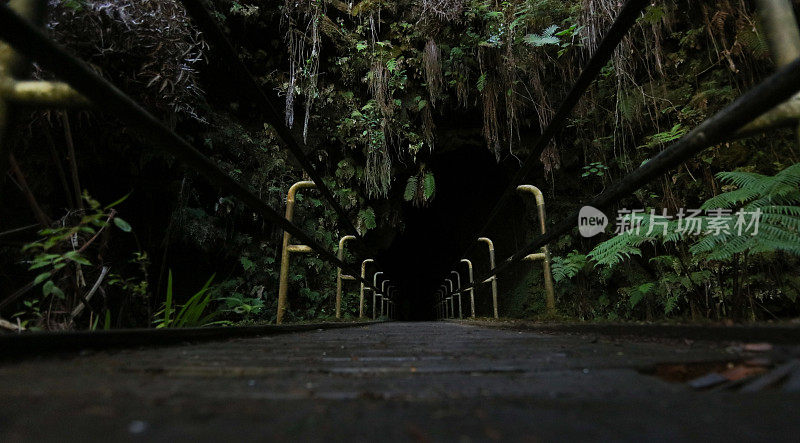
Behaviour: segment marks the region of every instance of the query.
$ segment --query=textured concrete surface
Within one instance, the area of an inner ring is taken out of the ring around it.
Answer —
[[[800,434],[800,394],[773,389],[755,393],[694,391],[684,383],[666,381],[651,375],[657,365],[693,362],[733,362],[755,358],[778,362],[799,354],[796,346],[777,346],[766,352],[752,353],[728,343],[610,339],[604,337],[511,331],[448,323],[387,323],[367,326],[191,345],[3,361],[0,366],[0,441],[213,440],[411,440],[415,441],[680,440],[796,440]]]

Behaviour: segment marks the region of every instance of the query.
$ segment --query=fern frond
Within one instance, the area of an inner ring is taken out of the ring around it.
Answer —
[[[641,256],[641,250],[638,246],[647,241],[652,241],[653,237],[644,237],[632,233],[628,234],[621,234],[597,245],[586,257],[596,262],[596,266],[605,266],[612,267],[617,264],[634,255]]]
[[[756,173],[739,171],[730,171],[726,172],[720,172],[715,175],[721,182],[732,184],[740,188],[750,188],[755,191],[764,192],[770,183],[771,177]]]
[[[405,189],[404,194],[404,201],[412,201],[416,193],[417,187],[417,176],[413,176],[408,179]]]
[[[430,172],[426,172],[424,178],[424,182],[423,186],[424,196],[425,201],[429,201],[434,197],[436,187],[434,174]]]
[[[709,252],[708,257],[709,260],[728,260],[732,258],[734,254],[740,253],[750,249],[753,245],[752,237],[731,235],[732,236],[726,236],[708,237],[717,239],[716,246],[714,249],[701,252]],[[718,241],[723,239],[724,237],[725,241]]]
[[[775,212],[763,211],[760,217],[760,224],[765,224],[784,227],[796,231],[800,231],[800,216],[790,213],[776,212],[781,211],[780,209]],[[800,207],[777,207],[780,208],[788,208],[796,209],[800,213]],[[771,209],[775,207],[767,207]]]
[[[713,197],[702,204],[701,209],[732,208],[757,198],[761,195],[761,193],[752,188],[742,188],[732,191],[723,193]]]
[[[553,278],[556,283],[566,280],[575,276],[585,267],[587,260],[586,255],[580,253],[576,250],[574,250],[565,257],[553,256],[551,263],[551,270]]]
[[[725,183],[734,185],[739,188],[716,196],[703,203],[702,209],[728,208],[733,213],[723,220],[713,216],[696,217],[700,235],[690,247],[694,264],[699,260],[730,260],[734,254],[747,252],[754,253],[765,253],[780,251],[800,256],[800,163],[788,167],[773,176],[740,171],[718,173],[716,178]],[[664,219],[657,216],[653,221],[646,213],[642,215],[638,229],[616,236],[597,245],[586,257],[609,269],[634,254],[641,255],[640,246],[644,243],[652,243],[659,239],[663,243],[688,241],[687,233],[680,230],[676,218],[666,223],[666,234],[663,227]],[[744,212],[760,211],[758,230],[755,236],[752,215],[745,215],[741,224],[737,225],[740,220],[736,213],[737,208]],[[666,265],[666,259],[657,258],[654,263]],[[651,221],[655,229],[649,233]],[[687,217],[681,222],[685,225]]]
[[[800,184],[800,163],[797,163],[786,168],[781,171],[775,175],[775,180],[779,183],[797,188]]]

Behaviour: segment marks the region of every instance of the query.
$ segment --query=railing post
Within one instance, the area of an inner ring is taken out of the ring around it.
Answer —
[[[448,298],[450,302],[450,318],[455,318],[454,305],[454,294],[455,296],[453,281],[450,279],[445,279],[445,280],[449,285],[449,296]]]
[[[386,308],[385,316],[389,317],[389,313],[392,301],[392,290],[394,289],[394,285],[388,285],[385,292],[386,296],[386,304],[385,308]]]
[[[467,264],[468,268],[468,275],[469,279],[468,282],[470,294],[471,317],[475,319],[475,311],[474,288],[473,269],[472,262],[468,259],[462,259],[461,262]]]
[[[0,40],[0,170],[5,172],[12,153],[10,145],[6,145],[10,131],[9,125],[11,114],[20,106],[40,108],[47,107],[65,108],[70,107],[86,107],[91,103],[65,83],[46,81],[28,81],[16,79],[28,75],[30,68],[30,64],[26,59],[15,52],[9,45]],[[40,27],[44,25],[48,2],[44,0],[11,0],[7,6],[21,17]]]
[[[337,319],[341,318],[342,283],[343,278],[348,279],[355,279],[351,276],[347,275],[343,276],[341,267],[337,267],[337,283],[335,305],[335,315]],[[338,257],[340,261],[344,261],[344,250],[346,242],[354,239],[355,241],[356,237],[352,235],[345,235],[340,239],[339,244]]]
[[[381,282],[381,306],[380,315],[384,317],[385,310],[387,305],[388,297],[387,286],[385,285],[391,281],[387,279]]]
[[[282,247],[281,265],[279,277],[278,310],[277,308],[276,324],[281,324],[286,310],[288,287],[289,257],[291,252],[310,252],[311,250],[308,246],[302,245],[290,245],[291,234],[284,231]],[[287,194],[285,217],[288,221],[292,222],[296,193],[301,189],[312,188],[316,186],[313,181],[299,181],[292,185]]]
[[[541,259],[543,263],[544,282],[546,294],[546,306],[549,315],[555,314],[555,299],[549,251],[548,246],[545,245],[541,247],[542,254],[531,254],[525,257],[525,260],[534,260]],[[533,195],[536,201],[541,235],[546,233],[546,229],[545,206],[543,194],[537,187],[530,185],[521,185],[517,187],[517,191],[521,193],[529,193]]]
[[[459,319],[463,319],[462,307],[461,286],[461,282],[460,275],[458,271],[451,271],[451,274],[455,274],[457,282],[456,283],[456,293],[455,293],[458,297],[458,305]]]
[[[373,276],[373,291],[372,314],[372,319],[375,320],[377,319],[376,314],[377,296],[383,296],[378,291],[378,285],[377,280],[379,276],[385,274],[382,272],[376,272]]]
[[[443,293],[441,289],[436,290],[437,299],[437,303],[436,303],[438,314],[438,319],[440,320],[444,318],[446,313],[445,313],[443,305]]]
[[[359,298],[359,318],[363,318],[364,296],[364,292],[366,288],[364,282],[366,278],[366,265],[375,261],[372,259],[366,259],[362,261],[361,270],[361,278]]]
[[[394,286],[390,285],[387,291],[389,296],[388,304],[388,308],[387,315],[390,320],[394,320],[395,314],[395,298],[394,294],[399,290]]]
[[[499,319],[498,308],[497,285],[497,276],[495,275],[490,278],[492,286],[493,308],[493,314],[495,319]],[[477,241],[486,243],[488,247],[489,253],[490,268],[493,269],[495,268],[495,252],[492,240],[486,237],[481,237]]]
[[[447,301],[447,296],[448,294],[446,285],[442,284],[440,286],[442,293],[442,302],[444,306],[444,318],[449,318],[449,313]]]

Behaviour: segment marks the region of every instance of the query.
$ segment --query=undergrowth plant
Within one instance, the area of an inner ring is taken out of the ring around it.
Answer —
[[[646,213],[630,216],[624,222],[632,226],[627,230],[597,245],[587,256],[599,266],[614,266],[635,255],[641,256],[643,244],[687,242],[689,233],[696,232],[699,239],[691,243],[689,251],[699,259],[724,261],[732,259],[736,254],[781,251],[800,257],[800,162],[787,168],[773,176],[747,172],[722,172],[716,175],[720,181],[734,185],[737,189],[720,194],[706,201],[700,209],[719,212],[723,217],[700,215],[672,220],[663,215],[650,216]],[[758,218],[757,226],[751,224],[751,220],[736,216],[735,210]],[[691,218],[693,226],[687,226]]]
[[[645,300],[648,304],[649,315],[653,315],[652,308],[658,304],[668,316],[684,303],[689,305],[692,315],[723,316],[733,311],[742,311],[741,304],[749,305],[748,317],[755,318],[757,309],[771,314],[764,304],[783,296],[793,301],[798,297],[797,291],[792,291],[793,283],[782,289],[771,285],[763,285],[764,279],[759,277],[758,263],[781,260],[781,254],[787,255],[781,264],[796,262],[800,254],[800,164],[794,164],[773,175],[739,171],[718,173],[717,179],[735,188],[707,200],[700,208],[710,215],[691,214],[687,217],[674,218],[663,214],[652,216],[648,213],[630,214],[617,221],[627,226],[626,230],[597,245],[587,256],[596,266],[612,269],[622,266],[642,268],[644,272],[628,273],[628,280],[632,285],[618,288],[631,310]],[[558,273],[559,278],[569,273],[563,259],[554,260],[554,277]],[[788,282],[795,277],[787,276],[782,279]]]
[[[213,320],[219,313],[215,311],[209,313],[212,300],[211,294],[209,288],[215,276],[214,274],[209,278],[201,289],[190,297],[184,304],[180,305],[175,303],[173,293],[173,283],[171,269],[168,274],[168,278],[166,290],[166,299],[161,310],[155,313],[153,323],[158,328],[169,328],[200,327],[214,325],[225,324],[228,322],[222,321],[215,322]]]

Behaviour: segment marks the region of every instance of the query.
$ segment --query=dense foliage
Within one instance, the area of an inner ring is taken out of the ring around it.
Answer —
[[[430,160],[465,143],[481,143],[502,163],[523,159],[621,7],[617,0],[369,0],[347,3],[337,0],[302,0],[273,7],[258,2],[215,0],[209,4],[245,62],[266,89],[277,92],[285,106],[286,122],[323,164],[337,198],[375,249],[385,247],[403,227],[402,207],[425,207],[440,196]],[[39,112],[26,116],[15,151],[19,160],[16,189],[5,183],[3,230],[32,224],[25,232],[2,233],[2,289],[9,295],[31,280],[33,287],[1,311],[24,326],[48,329],[273,321],[275,314],[281,232],[171,159],[153,153],[109,116],[90,111],[65,113]],[[796,142],[789,130],[716,146],[620,203],[618,207],[675,212],[680,208],[762,211],[761,236],[688,238],[648,233],[588,239],[568,235],[551,246],[559,312],[580,319],[732,318],[761,319],[797,316],[800,203]],[[553,221],[643,163],[772,71],[768,48],[750,2],[667,0],[649,7],[580,104],[567,127],[541,155],[541,167],[530,181],[547,192],[548,215]],[[245,98],[234,96],[225,72],[177,0],[147,1],[52,0],[51,35],[173,127],[274,208],[282,208],[287,188],[304,176]],[[312,255],[299,255],[292,260],[290,321],[331,317],[336,269]],[[536,267],[499,281],[505,294],[500,309],[507,316],[529,316],[543,313],[541,271]],[[301,194],[294,220],[333,251],[341,234],[333,211],[311,190]],[[352,287],[342,307],[348,317],[358,313]],[[103,204],[130,193],[130,197],[104,208]]]

